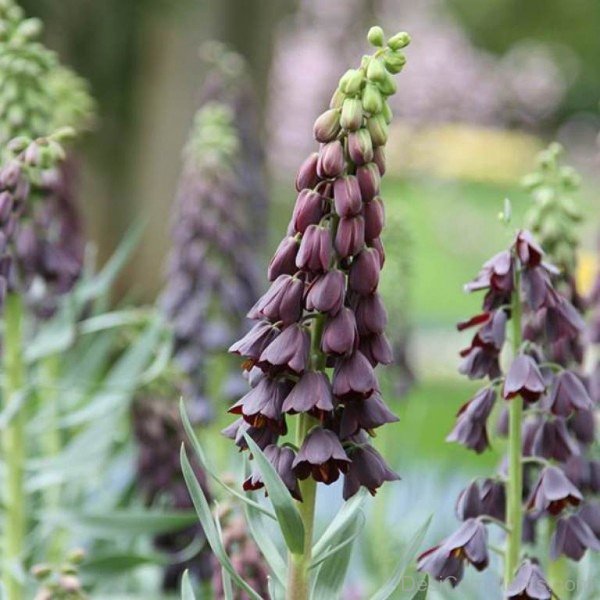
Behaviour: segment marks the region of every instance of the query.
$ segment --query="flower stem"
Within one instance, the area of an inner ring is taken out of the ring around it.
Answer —
[[[548,585],[556,594],[560,594],[560,598],[566,600],[571,597],[569,590],[568,580],[569,576],[568,565],[564,557],[560,557],[556,560],[549,559],[547,566]],[[554,532],[555,526],[554,518],[550,518],[548,524],[548,532],[547,530],[548,542],[547,547],[550,548],[550,541]]]
[[[505,561],[504,584],[506,588],[513,579],[519,562],[522,532],[522,496],[523,490],[522,435],[523,398],[518,396],[509,401],[508,475],[506,494],[506,510],[508,531]],[[512,299],[513,357],[518,354],[522,342],[521,325],[520,272],[515,268],[514,284],[515,288],[512,295]]]
[[[288,563],[288,578],[286,596],[286,600],[308,600],[310,595],[310,579],[309,572],[312,555],[312,547],[316,498],[316,481],[309,477],[299,482],[302,502],[296,502],[304,527],[304,550],[302,554],[289,554]],[[326,358],[320,349],[322,335],[324,324],[324,315],[320,314],[313,319],[311,334],[311,367],[315,370],[324,370],[326,365]],[[301,448],[303,441],[312,427],[317,421],[307,413],[300,413],[297,418],[297,425],[295,442],[297,447]]]
[[[7,425],[2,438],[2,447],[6,472],[4,495],[5,511],[3,538],[3,581],[6,587],[7,600],[20,600],[23,596],[22,582],[18,576],[20,562],[23,558],[25,531],[24,463],[25,459],[25,413],[22,406],[17,408],[11,420]],[[5,409],[21,401],[18,394],[23,392],[25,377],[22,355],[22,325],[23,311],[21,299],[18,295],[12,293],[7,296],[4,316],[3,391]]]

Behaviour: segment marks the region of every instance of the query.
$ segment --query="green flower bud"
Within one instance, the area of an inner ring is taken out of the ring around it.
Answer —
[[[383,105],[383,100],[380,92],[378,88],[375,84],[369,82],[366,85],[363,93],[362,100],[363,106],[365,111],[371,114],[378,114],[382,111]]]
[[[352,131],[359,129],[362,124],[363,116],[363,107],[360,99],[350,98],[346,98],[343,103],[340,124],[345,130]]]
[[[370,81],[379,82],[383,81],[387,75],[385,68],[380,60],[376,58],[372,58],[369,62],[367,69],[367,77]]]
[[[371,137],[372,143],[374,147],[385,145],[388,138],[388,126],[382,114],[378,114],[370,117],[367,121],[367,128]]]
[[[398,50],[404,48],[410,44],[411,38],[409,34],[405,32],[399,32],[393,36],[388,40],[387,45],[393,50]]]
[[[339,88],[333,94],[329,104],[330,108],[341,108],[344,100],[346,98],[346,94]]]
[[[326,143],[335,139],[340,131],[340,109],[329,109],[320,115],[314,123],[313,133],[316,140],[321,143]]]
[[[385,78],[377,84],[382,94],[386,96],[390,96],[396,93],[397,89],[397,85],[393,77],[384,69]]]
[[[393,118],[393,113],[387,101],[383,102],[382,114],[386,123],[389,125],[391,122]]]
[[[384,45],[385,41],[384,33],[382,28],[378,26],[372,26],[367,34],[367,38],[369,43],[376,47],[381,47]]]
[[[373,148],[370,135],[367,129],[362,128],[357,131],[349,133],[347,140],[347,149],[350,159],[357,165],[361,165],[373,161]]]
[[[386,68],[390,73],[395,74],[399,73],[405,65],[406,61],[406,57],[402,54],[395,52],[388,52],[384,57],[384,63]]]
[[[365,79],[364,74],[362,70],[349,70],[340,82],[340,87],[342,91],[346,94],[350,96],[355,96],[359,94]]]

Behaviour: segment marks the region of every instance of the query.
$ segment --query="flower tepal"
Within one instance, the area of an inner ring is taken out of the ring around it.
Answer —
[[[315,120],[313,134],[320,148],[303,162],[296,178],[297,198],[289,226],[269,265],[270,288],[248,314],[257,326],[230,350],[245,357],[244,367],[253,390],[236,403],[230,411],[242,417],[226,431],[230,438],[240,440],[239,432],[246,431],[264,448],[266,438],[271,445],[265,453],[296,497],[296,480],[310,479],[329,484],[345,475],[344,497],[349,498],[364,485],[373,495],[383,482],[398,479],[368,442],[374,428],[396,420],[382,400],[375,367],[392,361],[391,347],[384,331],[388,316],[377,290],[385,256],[380,236],[384,225],[384,204],[379,191],[385,167],[385,146],[392,115],[386,99],[397,89],[392,75],[398,73],[405,61],[401,49],[410,42],[407,33],[392,37],[386,46],[379,38],[369,40],[377,47],[373,55],[364,56],[359,67],[344,73],[327,110]],[[286,461],[272,445],[294,428],[286,426],[289,419],[301,419],[305,431],[292,443],[286,438]],[[252,489],[263,484],[259,477],[252,478]]]

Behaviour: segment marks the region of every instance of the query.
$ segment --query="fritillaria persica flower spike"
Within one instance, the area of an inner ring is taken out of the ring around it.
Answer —
[[[386,45],[380,37],[374,54],[364,57],[359,68],[345,72],[327,110],[315,120],[313,134],[320,148],[303,162],[296,177],[297,198],[289,226],[270,263],[268,273],[271,287],[248,313],[258,322],[230,351],[242,355],[252,390],[238,401],[229,411],[242,417],[224,432],[244,449],[243,432],[251,436],[264,451],[292,495],[298,500],[306,534],[305,554],[290,561],[289,598],[306,599],[307,592],[316,481],[329,484],[345,476],[344,497],[349,500],[363,486],[373,494],[384,483],[398,478],[369,443],[369,435],[378,427],[395,420],[381,398],[375,366],[392,362],[391,347],[384,333],[387,315],[377,290],[385,258],[380,236],[385,222],[380,186],[385,164],[384,154],[391,114],[386,98],[396,90],[391,74],[399,72],[404,61],[400,48],[408,45],[409,37],[403,33],[403,45]],[[278,437],[285,435],[292,420],[296,422],[295,440],[278,449]],[[263,482],[256,472],[245,483],[246,489],[258,489]]]

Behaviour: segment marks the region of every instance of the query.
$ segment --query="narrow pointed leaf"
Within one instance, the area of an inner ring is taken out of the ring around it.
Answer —
[[[188,569],[186,569],[183,574],[181,584],[181,600],[196,600],[196,597],[192,587]]]
[[[426,600],[428,591],[429,579],[427,574],[418,582],[418,590],[411,600]]]
[[[357,515],[359,523],[358,527],[353,527],[354,531],[349,535],[322,553],[317,559],[312,561],[309,569],[313,569],[341,550],[345,547],[353,542],[360,534],[364,528],[366,520],[362,512]]]

